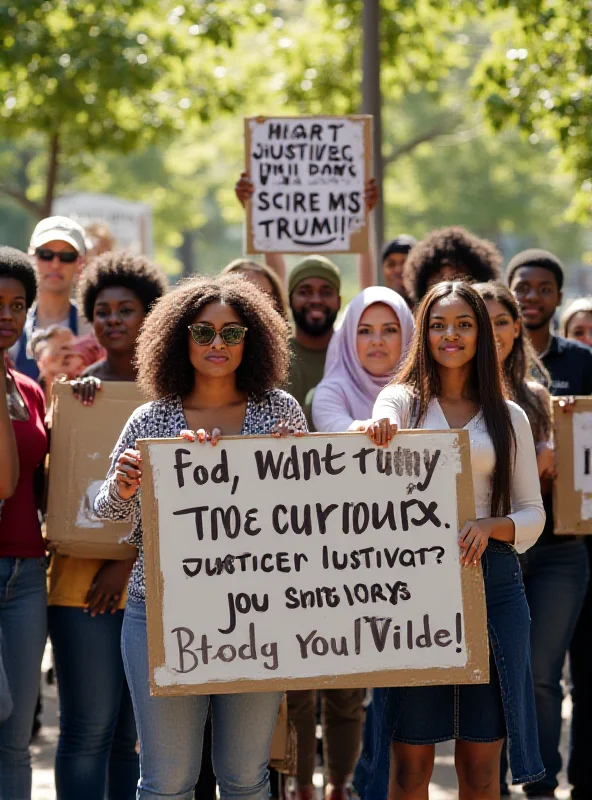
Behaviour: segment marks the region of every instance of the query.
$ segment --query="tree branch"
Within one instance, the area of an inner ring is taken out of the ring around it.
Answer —
[[[18,189],[0,183],[0,193],[13,199],[27,211],[33,214],[35,217],[40,218],[43,216],[43,207],[28,198],[24,192]]]
[[[385,168],[389,166],[402,157],[410,153],[420,145],[433,140],[441,136],[452,132],[460,120],[459,116],[455,115],[441,120],[435,124],[429,129],[421,133],[394,149],[383,157],[383,163]]]

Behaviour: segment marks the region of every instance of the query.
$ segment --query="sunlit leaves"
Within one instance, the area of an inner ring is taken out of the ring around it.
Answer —
[[[236,31],[252,24],[256,29],[270,21],[264,6],[253,12],[251,2],[232,0],[205,3],[187,2],[186,6],[172,0],[111,0],[107,3],[84,0],[48,0],[41,4],[35,0],[11,0],[0,6],[0,30],[4,39],[0,51],[0,128],[5,135],[18,136],[35,130],[49,135],[59,131],[64,151],[111,149],[128,150],[183,129],[190,118],[207,119],[218,110],[233,110],[240,98],[232,85],[222,91],[215,69],[218,50],[232,47]]]
[[[548,138],[557,142],[567,169],[575,171],[579,178],[580,190],[572,209],[578,215],[590,215],[592,208],[592,9],[588,0],[525,0],[517,4],[505,27],[496,34],[493,47],[479,66],[475,78],[476,93],[484,100],[490,122],[498,130],[507,125],[517,125],[533,145]]]

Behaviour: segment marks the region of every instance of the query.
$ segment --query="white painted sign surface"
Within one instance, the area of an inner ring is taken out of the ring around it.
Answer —
[[[255,252],[331,252],[355,250],[354,237],[365,225],[364,193],[367,132],[368,120],[344,117],[281,118],[248,119],[248,170],[255,189],[250,206],[252,238],[251,244]]]
[[[582,519],[592,519],[592,498],[585,496],[592,494],[592,412],[578,412],[573,414],[573,445],[574,467],[574,488],[578,491],[582,491]]]
[[[457,477],[462,467],[457,432],[441,432],[428,435],[398,434],[387,451],[375,449],[366,436],[320,436],[286,439],[269,437],[226,439],[214,447],[175,440],[147,442],[157,514],[164,662],[157,665],[151,678],[157,687],[249,680],[267,681],[328,675],[341,676],[397,670],[466,667],[467,649],[457,534]],[[144,538],[147,533],[146,509],[143,505]],[[149,638],[156,635],[149,615]],[[160,646],[151,638],[152,653]]]

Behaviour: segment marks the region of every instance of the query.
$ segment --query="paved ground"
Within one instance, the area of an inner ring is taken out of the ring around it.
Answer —
[[[42,730],[33,747],[34,770],[33,775],[33,800],[55,800],[53,773],[53,761],[58,732],[56,687],[47,685],[44,675],[43,687],[44,705]],[[453,756],[453,749],[451,743],[446,743],[440,747],[437,754],[435,771],[430,793],[430,800],[455,800],[458,796],[455,779]],[[565,757],[568,738],[568,729],[565,721],[569,719],[570,703],[567,698],[564,704],[564,726],[562,740],[562,749]],[[564,775],[562,775],[562,786],[556,796],[561,800],[569,799],[569,791]],[[513,800],[518,800],[525,795],[517,790]],[[50,666],[47,657],[44,663],[44,671]],[[321,787],[321,777],[319,773],[315,781]]]

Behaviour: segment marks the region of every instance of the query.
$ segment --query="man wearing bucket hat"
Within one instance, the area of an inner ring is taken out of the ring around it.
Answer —
[[[318,384],[323,376],[327,351],[333,332],[333,327],[341,305],[340,291],[341,287],[341,275],[338,267],[325,257],[318,255],[305,257],[296,265],[289,275],[288,285],[290,306],[294,320],[295,334],[291,341],[293,355],[290,372],[290,384],[288,389],[303,407],[308,392]]]
[[[15,345],[10,354],[14,361],[16,369],[37,381],[39,372],[31,350],[31,338],[34,330],[47,328],[54,325],[69,327],[75,335],[87,333],[91,330],[87,322],[80,318],[76,305],[71,298],[73,286],[83,266],[86,249],[84,229],[76,222],[66,217],[54,216],[41,220],[33,231],[28,254],[34,258],[38,283],[37,301],[30,309],[22,336]]]

